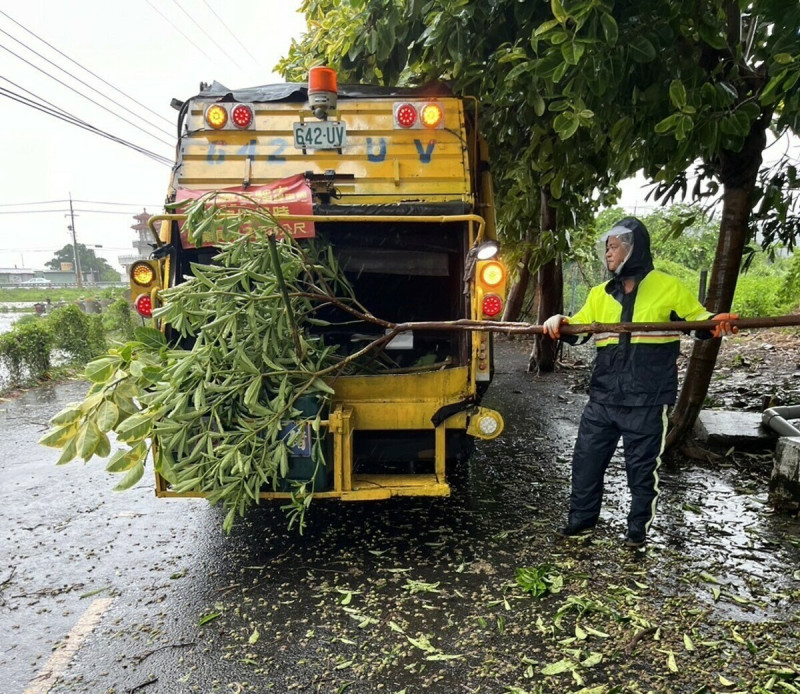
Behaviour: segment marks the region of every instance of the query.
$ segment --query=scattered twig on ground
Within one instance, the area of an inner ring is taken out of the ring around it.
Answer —
[[[159,678],[155,677],[149,680],[148,680],[126,690],[126,694],[133,694],[138,691],[148,686],[157,682]]]
[[[655,633],[657,629],[656,627],[650,627],[641,630],[631,639],[625,647],[624,651],[626,655],[630,655],[640,640],[651,633]]]
[[[321,568],[304,565],[302,565],[297,567],[297,568],[306,570],[311,571],[317,571],[333,573],[344,574],[348,573],[348,571]]]
[[[222,594],[225,594],[241,586],[240,585],[239,583],[234,583],[219,589],[216,591]]]
[[[44,588],[33,592],[14,595],[12,598],[19,599],[49,597],[53,597],[76,590],[83,588],[84,584],[81,583],[68,586],[64,586],[59,588]]]
[[[1,582],[0,583],[0,587],[1,587],[9,583],[13,578],[16,571],[16,566],[15,566],[11,568],[11,571],[8,577]]]
[[[138,664],[142,662],[150,656],[160,651],[173,648],[177,648],[188,647],[196,645],[196,642],[182,642],[180,643],[167,644],[150,650],[136,655],[131,656],[131,660]]]

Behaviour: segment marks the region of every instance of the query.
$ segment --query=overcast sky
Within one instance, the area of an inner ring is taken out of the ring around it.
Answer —
[[[65,203],[15,205],[66,200],[70,194],[75,201],[77,242],[104,247],[94,251],[118,268],[117,256],[131,253],[133,214],[143,211],[159,213],[169,183],[169,167],[137,152],[9,99],[3,89],[33,100],[32,94],[115,136],[173,161],[177,113],[169,104],[172,97],[183,100],[197,93],[200,82],[216,80],[232,88],[283,81],[271,70],[288,51],[291,37],[299,37],[305,28],[299,0],[128,0],[124,2],[89,0],[0,0],[0,235],[0,267],[42,268],[55,252],[71,241]],[[109,112],[54,80],[52,76],[86,95],[113,113]],[[82,85],[60,67],[91,86]],[[97,80],[80,65],[107,82]],[[62,52],[62,56],[40,39]]]
[[[66,198],[73,197],[78,243],[103,246],[94,251],[119,269],[118,256],[132,253],[132,215],[142,211],[160,212],[169,181],[169,167],[133,150],[12,100],[7,95],[47,101],[69,114],[134,145],[173,162],[177,112],[169,106],[171,98],[184,100],[197,93],[200,82],[216,80],[233,89],[283,81],[271,70],[305,28],[299,0],[133,0],[122,2],[89,0],[0,0],[0,267],[42,268],[58,249],[71,242]],[[623,207],[643,215],[649,210],[641,180],[624,185]],[[770,157],[787,148],[785,141],[771,150]],[[97,104],[71,90],[80,91]]]

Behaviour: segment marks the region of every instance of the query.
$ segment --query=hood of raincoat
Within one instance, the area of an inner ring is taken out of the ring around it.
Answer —
[[[631,231],[633,235],[633,247],[632,252],[619,272],[619,278],[628,278],[633,277],[642,278],[653,269],[653,262],[650,247],[650,237],[645,225],[635,217],[626,217],[615,223],[613,229],[625,228]]]

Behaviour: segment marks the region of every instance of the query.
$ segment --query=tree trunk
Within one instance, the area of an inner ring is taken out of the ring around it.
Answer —
[[[765,131],[762,123],[756,122],[741,151],[736,153],[723,152],[720,159],[720,178],[723,184],[723,206],[719,238],[711,274],[706,304],[707,309],[716,313],[730,310],[736,286],[744,248],[748,238],[748,223],[752,205],[752,195],[766,142]],[[681,443],[691,430],[704,403],[721,343],[717,338],[696,342],[688,365],[682,389],[671,418],[672,426],[666,440],[666,448]]]
[[[541,324],[552,315],[563,313],[563,278],[561,260],[560,256],[539,267],[538,276],[539,304],[538,305],[537,322]],[[558,342],[542,335],[536,335],[528,369],[537,373],[550,372],[554,371]],[[557,225],[556,209],[550,206],[550,194],[549,189],[541,189],[541,233],[555,232]]]
[[[505,322],[515,322],[520,320],[522,310],[530,279],[530,264],[533,251],[529,249],[524,254],[520,262],[519,275],[517,280],[513,285],[509,293],[502,319]]]

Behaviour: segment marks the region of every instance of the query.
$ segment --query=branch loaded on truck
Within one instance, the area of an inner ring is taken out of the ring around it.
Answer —
[[[232,91],[215,82],[180,106],[177,158],[168,198],[170,202],[195,199],[211,191],[243,193],[264,205],[296,240],[313,237],[328,242],[359,303],[372,314],[392,323],[485,320],[500,317],[505,300],[506,269],[498,257],[491,181],[486,147],[477,132],[477,103],[455,97],[443,87],[412,90],[349,85],[337,90],[335,73],[327,68],[314,68],[308,86],[288,83]],[[315,497],[367,500],[403,496],[448,496],[447,464],[469,455],[475,438],[494,439],[504,428],[500,414],[479,404],[493,374],[492,340],[489,332],[425,329],[401,333],[384,346],[395,367],[378,373],[352,373],[327,380],[334,392],[317,435],[323,437],[324,467],[315,471],[301,445],[290,461],[289,479],[310,482]],[[149,222],[159,245],[152,259],[131,266],[131,294],[138,312],[148,318],[159,301],[159,291],[183,282],[198,265],[210,264],[216,253],[213,235],[206,243],[192,244],[183,229],[181,215],[160,215]],[[376,335],[376,327],[351,320],[318,328],[323,341],[345,356]],[[192,496],[192,492],[178,493],[157,473],[157,493],[161,496]],[[286,488],[262,488],[260,498],[287,498],[291,493]]]

